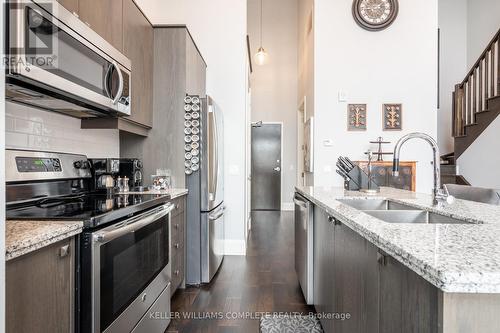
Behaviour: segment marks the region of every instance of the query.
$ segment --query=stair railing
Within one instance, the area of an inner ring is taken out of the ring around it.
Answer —
[[[453,120],[452,133],[454,137],[460,137],[466,135],[466,126],[475,124],[476,113],[484,111],[488,108],[487,103],[489,99],[500,95],[500,29],[488,45],[463,81],[455,86],[455,90],[453,93],[453,107],[452,114]]]

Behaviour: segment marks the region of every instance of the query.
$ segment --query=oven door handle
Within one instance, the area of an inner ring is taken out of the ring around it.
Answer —
[[[122,236],[136,231],[146,226],[171,213],[174,208],[175,207],[173,203],[168,203],[155,210],[152,213],[150,212],[131,218],[120,223],[116,226],[112,226],[104,229],[95,233],[93,236],[94,241],[100,243],[106,243]]]

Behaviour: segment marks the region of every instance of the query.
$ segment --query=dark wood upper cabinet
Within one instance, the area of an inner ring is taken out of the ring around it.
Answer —
[[[198,50],[189,33],[186,33],[186,93],[190,95],[198,95],[201,97],[206,97],[206,65]]]
[[[149,22],[132,0],[123,0],[123,48],[124,54],[132,61],[132,89],[131,93],[132,113],[128,120],[147,127],[152,127],[153,103],[153,71],[154,53],[153,49],[154,45],[153,28]]]
[[[59,3],[69,11],[74,14],[80,15],[78,14],[79,4],[79,0],[57,0]],[[86,0],[81,0],[82,2]]]
[[[132,67],[131,106],[131,115],[127,117],[115,118],[108,118],[86,119],[82,120],[82,128],[118,129],[122,131],[143,136],[147,136],[153,125],[153,96],[154,36],[153,27],[141,11],[132,0],[79,0],[87,3],[81,6],[84,18],[95,31],[103,35],[107,35],[106,39],[119,39],[117,29],[121,28],[122,41],[120,50],[131,60]],[[116,13],[121,23],[115,22],[109,23],[110,18]],[[94,16],[94,12],[100,12]]]
[[[123,50],[123,18],[122,14],[123,10],[123,0],[71,0],[60,0],[67,2],[74,2],[78,1],[78,14],[80,19],[87,24],[96,32],[116,48],[121,51]]]

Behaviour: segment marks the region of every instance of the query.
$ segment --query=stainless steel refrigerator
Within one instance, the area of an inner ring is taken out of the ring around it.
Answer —
[[[222,263],[224,256],[224,176],[223,167],[224,163],[223,144],[223,117],[220,109],[210,97],[202,98],[195,96],[186,96],[185,103],[185,152],[186,182],[188,190],[186,244],[187,259],[186,264],[186,283],[192,285],[210,282]]]

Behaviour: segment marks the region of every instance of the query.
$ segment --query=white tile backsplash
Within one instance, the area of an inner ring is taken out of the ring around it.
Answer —
[[[45,111],[14,103],[6,102],[6,117],[5,121],[6,127],[6,148],[27,149],[51,151],[70,153],[84,154],[90,157],[119,157],[119,134],[118,130],[101,129],[80,129],[80,119],[70,117],[53,112]]]

